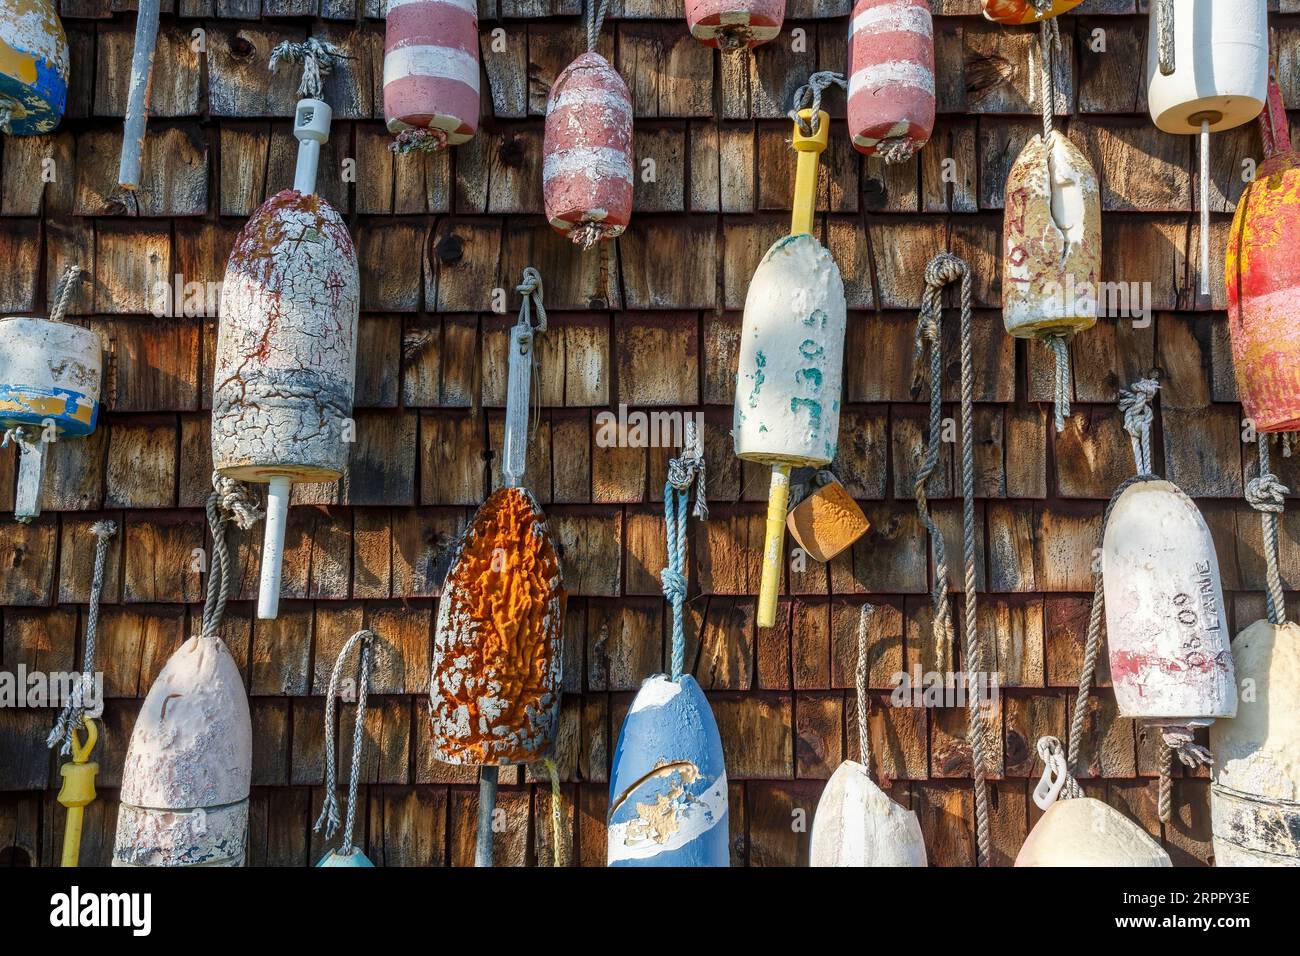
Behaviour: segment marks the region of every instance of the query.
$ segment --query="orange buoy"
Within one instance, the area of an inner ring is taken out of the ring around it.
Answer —
[[[984,17],[992,21],[1007,24],[1024,24],[1052,18],[1068,11],[1079,5],[1083,0],[982,0]]]

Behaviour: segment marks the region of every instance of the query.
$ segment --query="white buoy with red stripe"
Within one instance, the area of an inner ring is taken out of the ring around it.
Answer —
[[[691,34],[703,44],[728,52],[756,47],[773,39],[780,33],[785,13],[785,0],[685,0],[685,15]]]
[[[621,234],[630,221],[633,195],[633,110],[627,85],[611,64],[595,51],[605,4],[589,0],[588,50],[567,66],[555,80],[548,98],[544,140],[543,187],[546,216],[554,228],[585,248]]]
[[[422,150],[429,151],[469,141],[477,130],[480,106],[480,64],[477,7],[475,0],[388,0],[383,71],[383,101],[388,130],[397,136],[394,151]]]
[[[848,125],[854,148],[866,155],[878,155],[887,162],[904,162],[929,140],[935,120],[935,95],[933,23],[927,0],[859,0],[853,8],[848,45]]]
[[[280,44],[273,53],[272,65],[282,59],[309,59],[293,129],[300,143],[294,188],[272,196],[251,217],[232,248],[222,289],[212,405],[212,446],[214,469],[231,479],[269,484],[267,518],[263,547],[258,616],[265,619],[277,617],[282,556],[292,482],[332,481],[343,475],[353,426],[351,421],[359,309],[359,278],[355,248],[340,214],[314,191],[321,144],[328,140],[331,110],[319,95],[319,73],[338,52],[311,37],[303,44]]]

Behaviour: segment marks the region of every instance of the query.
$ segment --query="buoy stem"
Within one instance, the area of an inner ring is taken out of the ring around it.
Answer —
[[[295,114],[294,133],[300,144],[295,172],[294,189],[305,195],[315,193],[321,146],[328,141],[332,112],[330,106],[322,100],[311,98],[304,98],[298,101]]]
[[[783,543],[787,512],[791,466],[787,464],[777,464],[772,469],[768,505],[757,621],[759,627],[770,627],[774,625],[777,600],[780,585]]]
[[[792,210],[791,236],[812,232],[815,213],[819,155],[827,146],[829,134],[830,118],[826,112],[803,109],[797,114],[806,121],[811,121],[813,117],[817,117],[816,127],[806,136],[796,121],[791,145],[798,153]]]
[[[19,444],[20,454],[19,472],[16,493],[15,517],[19,522],[27,523],[40,515],[40,494],[46,462],[46,444],[39,434],[32,435],[30,429],[14,429],[14,439]]]
[[[161,4],[160,0],[140,0],[137,16],[126,113],[124,122],[123,139],[118,176],[118,185],[131,192],[139,188],[142,151],[148,116],[148,95],[155,54]]]
[[[1209,296],[1210,222],[1209,200],[1210,196],[1210,123],[1209,119],[1202,119],[1200,137],[1200,280],[1199,291],[1202,296]]]
[[[258,618],[264,620],[276,619],[278,613],[278,604],[281,582],[283,552],[292,482],[288,476],[276,476],[271,478],[269,483],[259,590]]]
[[[480,769],[479,808],[475,852],[475,867],[493,867],[493,830],[492,825],[497,799],[499,767],[495,765],[484,765]]]

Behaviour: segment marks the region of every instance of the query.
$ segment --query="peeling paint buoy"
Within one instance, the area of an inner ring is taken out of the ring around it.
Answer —
[[[729,867],[728,791],[721,740],[711,708],[696,680],[688,674],[675,681],[662,673],[646,679],[638,691],[619,734],[610,776],[607,858],[608,866]]]
[[[854,148],[867,156],[878,155],[887,162],[904,162],[928,142],[933,129],[936,108],[935,93],[933,23],[927,0],[857,0],[852,14],[848,47],[848,125]]]
[[[685,14],[690,33],[703,44],[728,52],[756,47],[775,38],[781,31],[785,10],[785,0],[685,0]]]
[[[480,109],[480,67],[478,15],[476,0],[387,0],[383,78],[383,101],[388,130],[399,137],[393,148],[400,153],[412,149],[428,151],[469,141],[476,133]]]
[[[133,730],[123,772],[113,866],[242,866],[245,858],[252,745],[248,701],[240,674],[225,644],[216,636],[192,636],[172,655],[149,690]]]
[[[986,19],[1004,24],[1017,25],[1033,23],[1058,16],[1080,5],[1083,0],[1049,0],[1047,4],[1034,0],[982,0],[983,13]]]
[[[39,135],[53,131],[61,120],[65,110],[69,77],[69,52],[65,32],[51,0],[0,0],[0,130],[13,135]]]

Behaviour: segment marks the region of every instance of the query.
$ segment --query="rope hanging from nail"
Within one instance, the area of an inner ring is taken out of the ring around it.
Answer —
[[[834,84],[847,91],[847,81],[843,75],[832,71],[819,71],[811,74],[807,83],[797,89],[794,95],[792,109],[787,113],[791,120],[796,123],[804,136],[812,136],[819,130],[821,102],[823,91]],[[811,120],[806,119],[799,114],[802,109],[809,109],[811,113]]]
[[[96,539],[91,588],[88,606],[81,679],[73,688],[47,738],[47,747],[60,746],[61,755],[70,755],[73,741],[73,730],[81,728],[85,719],[86,704],[93,694],[96,657],[96,638],[109,542],[119,529],[115,521],[102,520],[91,524],[90,533]]]
[[[208,570],[208,576],[202,620],[202,636],[209,638],[217,638],[228,600],[231,580],[230,558],[225,534],[227,525],[232,522],[245,531],[263,516],[247,485],[214,471],[212,478],[213,489],[206,502],[206,514],[212,539],[212,554]]]
[[[684,607],[688,586],[685,564],[686,552],[687,509],[692,483],[696,490],[695,517],[706,521],[708,516],[702,440],[694,420],[687,417],[682,454],[669,462],[664,494],[668,565],[661,572],[662,591],[672,608],[671,678],[679,681],[685,669],[685,644]]]
[[[857,698],[857,716],[860,759],[869,777],[871,772],[870,751],[869,715],[870,705],[868,694],[868,658],[869,624],[876,608],[870,604],[864,604],[860,610],[857,631],[857,659],[855,669],[855,687]]]
[[[940,641],[950,640],[953,632],[947,591],[949,574],[943,535],[931,518],[925,491],[926,482],[937,466],[942,435],[942,296],[944,285],[960,280],[961,409],[964,595],[964,654],[968,692],[968,741],[971,751],[975,799],[978,865],[988,865],[991,847],[986,772],[987,720],[978,688],[978,676],[986,672],[978,630],[975,563],[972,300],[972,279],[968,263],[948,253],[940,253],[927,264],[924,290],[916,330],[914,354],[914,393],[920,390],[925,349],[930,349],[930,406],[929,439],[924,459],[914,486],[918,514],[930,535],[935,556],[935,581],[932,593],[935,634]]]
[[[329,42],[315,37],[309,37],[301,42],[283,41],[273,48],[269,63],[270,73],[277,73],[281,63],[302,63],[303,71],[297,94],[302,98],[320,99],[322,92],[322,78],[332,71],[334,59],[348,59],[340,48]]]
[[[1245,495],[1247,501],[1261,516],[1267,584],[1266,604],[1268,621],[1274,625],[1286,625],[1287,619],[1279,562],[1278,516],[1284,511],[1285,496],[1290,491],[1270,470],[1269,434],[1260,433],[1255,437],[1258,448],[1258,475],[1247,484]]]
[[[608,0],[588,0],[586,14],[586,36],[587,48],[588,52],[594,52],[598,43],[608,6]]]
[[[340,824],[337,792],[334,719],[339,692],[339,685],[344,664],[352,649],[359,645],[359,657],[357,675],[357,699],[353,731],[352,758],[348,787],[346,818],[339,856],[349,856],[355,848],[353,841],[367,707],[375,634],[366,628],[353,634],[344,645],[334,663],[327,693],[325,715],[325,753],[326,769],[324,802],[319,816],[313,828],[314,833],[323,831],[325,840],[331,840]]]
[[[1057,737],[1047,735],[1039,738],[1036,748],[1039,757],[1045,765],[1045,772],[1052,781],[1057,779],[1061,781],[1057,799],[1077,799],[1085,796],[1076,778],[1070,773],[1061,743]]]

